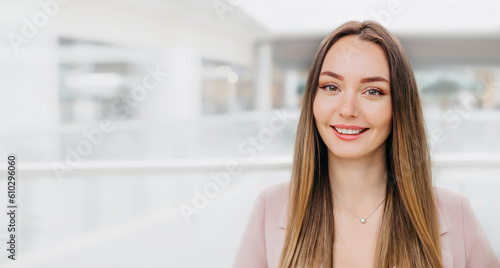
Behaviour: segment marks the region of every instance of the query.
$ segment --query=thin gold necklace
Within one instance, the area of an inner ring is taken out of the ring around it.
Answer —
[[[351,208],[348,207],[332,189],[333,194],[337,197],[346,208],[348,208],[351,213],[358,219],[359,219],[362,224],[364,224],[366,223],[368,218],[376,211],[385,200],[385,198],[381,201],[379,205],[367,216],[363,218],[358,217]]]

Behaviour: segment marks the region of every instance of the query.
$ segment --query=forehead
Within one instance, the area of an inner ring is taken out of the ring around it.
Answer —
[[[361,40],[356,36],[353,35],[340,38],[328,51],[324,59],[321,72],[326,71],[334,72],[345,77],[358,78],[376,76],[380,76],[389,80],[390,76],[389,66],[384,52],[380,46],[372,42]]]

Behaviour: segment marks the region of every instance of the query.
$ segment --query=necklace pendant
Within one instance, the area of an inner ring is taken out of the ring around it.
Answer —
[[[366,219],[364,218],[363,218],[360,220],[362,224],[365,224],[366,223]]]

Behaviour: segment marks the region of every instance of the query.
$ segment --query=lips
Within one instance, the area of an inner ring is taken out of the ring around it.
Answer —
[[[353,130],[355,129],[345,129],[334,127],[334,128],[337,132],[341,134],[354,135],[361,133],[367,130],[368,128]]]
[[[336,127],[339,125],[331,126],[331,127],[335,135],[340,139],[348,141],[357,139],[361,137],[365,132],[369,130],[369,128],[364,128],[356,126],[348,126],[351,128],[342,128]],[[354,127],[358,129],[353,129]]]
[[[367,129],[367,128],[359,126],[353,125],[346,125],[342,124],[338,124],[336,125],[332,125],[333,127],[343,129],[349,129],[356,130],[363,129]]]

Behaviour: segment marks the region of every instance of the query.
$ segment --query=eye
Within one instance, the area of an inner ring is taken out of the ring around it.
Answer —
[[[326,85],[321,87],[320,88],[324,89],[329,92],[336,92],[340,89],[335,85],[334,85],[328,84],[330,85]]]
[[[381,91],[375,88],[371,88],[367,90],[368,94],[368,95],[373,96],[384,95]]]

